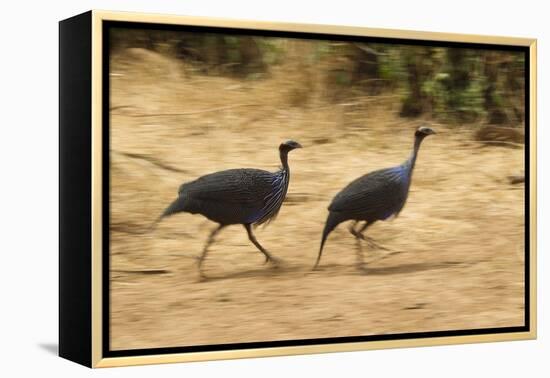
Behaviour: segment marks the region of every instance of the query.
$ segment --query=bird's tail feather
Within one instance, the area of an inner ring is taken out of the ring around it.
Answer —
[[[323,232],[320,247],[318,256],[315,264],[314,269],[319,265],[321,258],[324,245],[328,236],[336,227],[339,224],[343,221],[336,213],[330,212],[327,218]]]
[[[182,197],[178,197],[176,200],[171,203],[155,221],[151,224],[149,228],[149,232],[153,231],[157,226],[160,221],[164,218],[172,215],[176,213],[180,212],[184,210],[185,203]]]

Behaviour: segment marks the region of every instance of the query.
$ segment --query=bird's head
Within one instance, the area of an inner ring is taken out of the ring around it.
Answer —
[[[426,126],[421,126],[419,127],[418,127],[415,133],[415,137],[419,138],[424,138],[427,136],[432,135],[437,133],[432,129]]]
[[[282,152],[288,152],[293,150],[297,148],[302,148],[302,145],[297,142],[292,140],[287,140],[289,141],[284,142],[279,146],[279,150]]]

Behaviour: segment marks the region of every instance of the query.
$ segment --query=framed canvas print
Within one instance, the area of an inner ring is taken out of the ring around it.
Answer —
[[[536,41],[532,39],[449,34],[320,25],[292,24],[93,11],[60,22],[60,309],[59,355],[89,367],[97,367],[525,339],[536,337],[536,255]]]

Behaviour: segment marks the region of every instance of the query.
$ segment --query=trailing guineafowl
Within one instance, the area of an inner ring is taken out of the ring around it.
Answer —
[[[329,213],[323,232],[319,253],[314,269],[318,266],[322,255],[323,247],[328,236],[335,227],[346,220],[355,220],[354,224],[350,227],[350,231],[355,238],[365,240],[372,245],[377,246],[372,240],[363,234],[369,226],[380,220],[385,220],[394,215],[398,215],[405,205],[408,195],[413,171],[421,143],[426,136],[436,134],[430,127],[419,127],[415,133],[414,145],[411,155],[403,164],[390,168],[374,171],[356,179],[347,186],[335,196],[328,209]],[[356,230],[355,226],[362,221],[366,222]]]
[[[279,211],[288,189],[290,173],[288,162],[288,153],[294,149],[303,147],[299,143],[290,140],[279,145],[280,158],[282,165],[279,171],[273,172],[251,168],[226,170],[206,175],[180,186],[177,199],[164,211],[155,224],[162,219],[180,212],[186,212],[194,214],[200,214],[219,224],[210,234],[199,258],[199,271],[202,275],[201,266],[207,254],[209,246],[213,243],[215,237],[221,229],[229,225],[242,224],[246,230],[250,241],[262,252],[265,257],[266,261],[277,262],[274,258],[262,247],[253,234],[252,226],[262,224],[274,219]]]

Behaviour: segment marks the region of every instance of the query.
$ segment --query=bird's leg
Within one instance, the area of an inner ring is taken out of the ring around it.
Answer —
[[[355,229],[355,226],[360,222],[358,221],[354,221],[352,225],[349,228],[350,233],[354,236],[356,240],[357,254],[357,263],[358,267],[362,267],[363,261],[364,261],[363,256],[363,252],[361,243],[361,239],[364,239],[363,235]]]
[[[368,226],[369,227],[372,223],[365,221],[365,222],[359,229],[355,229],[355,226],[360,222],[355,220],[349,230],[351,234],[358,239],[366,240],[365,237],[364,233]]]
[[[380,256],[380,252],[377,250],[391,251],[391,250],[375,242],[374,239],[366,235],[365,236],[365,232],[368,227],[375,222],[366,222],[357,230],[354,228],[350,228],[350,232],[357,238],[357,240],[361,239],[365,241],[371,249],[371,254],[373,251],[377,251],[377,255]],[[379,259],[383,259],[385,257],[379,257]],[[355,226],[358,222],[354,223]]]
[[[362,246],[361,241],[359,237],[356,237],[357,253],[357,266],[361,269],[364,263],[364,258]]]
[[[360,222],[356,220],[352,224],[349,228],[349,232],[357,239],[362,238],[362,235],[358,233],[358,232],[355,228],[355,226]]]
[[[378,258],[375,259],[370,262],[378,261],[382,260],[394,255],[401,253],[401,251],[397,251],[380,245],[377,243],[371,238],[367,236],[366,235],[365,240],[373,249],[371,250],[373,251],[377,251]],[[379,251],[382,250],[389,252],[387,253],[383,253]]]
[[[201,268],[202,264],[206,257],[208,251],[208,247],[214,242],[215,237],[220,230],[226,226],[221,224],[211,232],[204,247],[201,255],[198,260],[198,266],[200,275],[203,276],[203,274]]]
[[[389,251],[391,250],[375,242],[374,239],[364,234],[365,230],[373,223],[365,222],[359,230],[351,229],[350,230],[356,237],[366,241],[368,245],[372,248],[380,249],[382,250]]]
[[[247,231],[249,239],[264,255],[266,259],[264,263],[266,263],[269,261],[276,263],[279,261],[268,253],[260,244],[256,239],[252,231],[252,226],[249,224],[245,224],[244,226]]]

